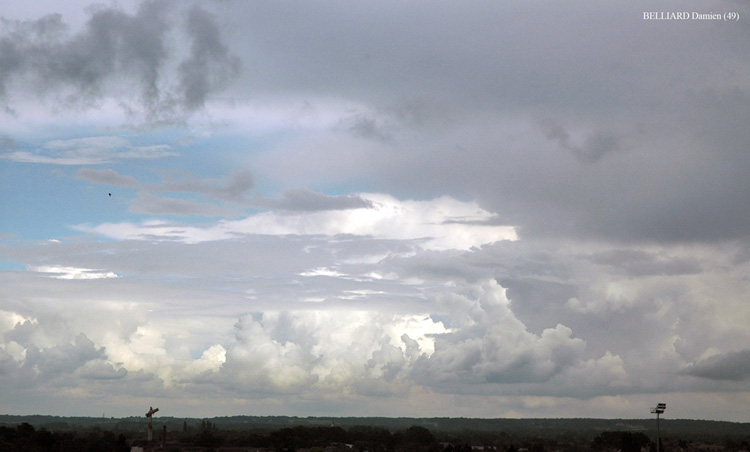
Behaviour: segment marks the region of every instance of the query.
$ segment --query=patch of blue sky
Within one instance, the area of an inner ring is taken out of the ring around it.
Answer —
[[[0,260],[0,271],[27,271],[26,265],[17,262],[4,260]]]
[[[274,137],[244,135],[240,133],[195,135],[185,127],[171,127],[145,133],[117,128],[106,130],[95,127],[80,127],[62,128],[47,126],[35,131],[33,136],[9,135],[1,152],[7,156],[0,160],[3,195],[0,199],[3,214],[0,220],[0,233],[13,236],[20,240],[46,240],[79,234],[70,226],[127,221],[136,223],[156,216],[130,212],[130,203],[143,187],[158,185],[167,178],[191,177],[220,181],[238,170],[251,170],[258,192],[268,194],[280,189],[269,179],[253,170],[253,155],[273,146]],[[100,171],[111,169],[119,175],[132,177],[138,183],[131,187],[109,185],[76,177],[77,172],[84,168]],[[205,221],[208,217],[200,215],[158,215],[158,218],[179,220],[183,222]],[[211,202],[193,194],[169,193],[169,197],[193,201]],[[148,159],[148,151],[141,157],[134,151],[147,148],[164,150]]]
[[[127,208],[119,198],[109,196],[108,187],[80,180],[75,177],[78,166],[63,166],[33,163],[23,163],[6,160],[2,162],[2,189],[3,195],[0,199],[0,209],[4,213],[0,219],[0,234],[10,234],[17,240],[40,240],[57,239],[79,234],[70,227],[82,223],[97,223],[111,221],[122,221],[127,215]]]
[[[168,145],[177,156],[150,161],[146,160],[121,162],[131,167],[148,168],[152,170],[171,171],[181,171],[207,178],[218,179],[226,176],[237,170],[253,170],[252,165],[253,155],[262,152],[270,146],[272,142],[268,137],[256,137],[233,133],[229,134],[207,134],[203,136],[192,135],[189,130],[181,129],[172,129],[154,133],[132,137],[132,142],[138,146],[153,146]]]

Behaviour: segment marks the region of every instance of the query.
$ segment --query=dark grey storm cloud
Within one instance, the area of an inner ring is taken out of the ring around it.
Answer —
[[[338,8],[328,2],[310,2],[290,10],[281,4],[238,3],[232,6],[250,19],[234,47],[264,70],[246,74],[246,87],[255,92],[346,97],[370,105],[376,113],[357,116],[345,111],[341,116],[347,130],[367,139],[387,139],[387,148],[366,157],[360,177],[411,197],[447,191],[480,199],[483,207],[498,213],[507,224],[517,225],[521,235],[595,237],[625,241],[714,241],[750,236],[750,210],[736,207],[750,204],[750,155],[746,151],[750,130],[741,123],[750,115],[750,86],[740,74],[748,71],[750,48],[734,44],[750,40],[749,30],[741,23],[694,21],[671,23],[642,20],[653,4],[643,1],[609,5],[513,5],[493,1],[458,7],[452,2],[434,2],[427,8],[412,2],[369,3],[357,8]],[[750,17],[747,4],[719,3],[714,8],[737,10],[742,17]],[[410,116],[404,105],[429,105]],[[698,1],[690,6],[700,11],[704,6]]]
[[[713,356],[702,361],[696,363],[687,369],[686,374],[712,380],[725,380],[740,381],[750,379],[750,350],[741,350],[743,351],[725,353],[720,355]]]
[[[70,33],[63,17],[59,14],[49,15],[35,21],[3,21],[4,30],[0,42],[0,101],[7,111],[13,111],[14,99],[9,93],[9,86],[31,87],[46,99],[71,105],[88,106],[99,102],[107,95],[130,95],[134,89],[139,95],[127,110],[134,108],[144,111],[150,120],[169,120],[180,114],[202,108],[209,94],[234,76],[239,69],[237,60],[228,54],[218,28],[211,15],[197,7],[190,11],[184,29],[192,44],[189,54],[182,60],[169,49],[170,32],[181,34],[183,29],[167,17],[180,13],[167,2],[155,0],[142,3],[135,14],[131,15],[115,8],[103,7],[95,8],[83,30]],[[179,65],[179,89],[175,87],[169,65]]]
[[[619,250],[610,250],[603,252],[596,253],[591,256],[591,261],[597,264],[610,266],[619,270],[630,276],[638,277],[647,276],[680,275],[699,274],[702,270],[699,259],[692,259],[681,257],[676,258],[671,256],[659,255],[640,250],[624,249]]]
[[[195,109],[203,106],[207,95],[214,89],[224,84],[238,72],[240,67],[239,59],[229,55],[227,47],[222,41],[222,36],[213,16],[204,10],[194,6],[188,13],[187,30],[191,40],[191,52],[189,58],[180,64],[181,85],[184,96],[184,101],[188,108]]]
[[[349,118],[343,118],[340,125],[342,129],[362,138],[379,141],[385,143],[391,142],[393,138],[389,132],[385,129],[383,125],[377,122],[377,118],[362,114],[357,114]]]
[[[564,127],[551,121],[544,121],[541,126],[547,129],[547,137],[556,142],[565,149],[571,152],[575,157],[584,162],[596,162],[606,154],[617,150],[617,137],[611,133],[603,132],[596,132],[586,138],[582,144],[576,144],[571,141],[570,134],[566,131]]]

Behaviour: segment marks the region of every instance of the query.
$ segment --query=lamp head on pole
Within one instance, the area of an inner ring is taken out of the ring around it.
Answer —
[[[663,414],[666,408],[666,404],[664,403],[658,403],[657,406],[651,409],[651,413],[654,414]]]

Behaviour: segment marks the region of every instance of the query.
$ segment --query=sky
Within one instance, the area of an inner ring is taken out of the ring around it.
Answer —
[[[535,418],[647,418],[658,401],[668,404],[664,417],[750,422],[750,127],[750,6],[746,1],[700,0],[649,2],[349,1],[23,1],[11,0],[0,5],[0,413],[75,416],[141,416],[152,405],[163,415],[199,417],[241,415]]]

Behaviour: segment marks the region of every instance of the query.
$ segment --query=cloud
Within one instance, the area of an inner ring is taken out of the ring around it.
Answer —
[[[304,211],[341,210],[364,208],[375,208],[373,202],[356,195],[344,195],[330,196],[303,189],[290,189],[283,192],[282,197],[277,199],[271,198],[258,198],[254,203],[257,207],[275,210]]]
[[[128,373],[126,369],[121,367],[117,369],[107,362],[102,360],[97,361],[89,361],[84,366],[77,369],[76,374],[77,376],[85,379],[100,380],[119,380],[125,377]]]
[[[548,381],[556,375],[577,363],[583,355],[585,341],[571,337],[572,332],[569,328],[559,324],[554,328],[545,329],[539,337],[528,332],[524,324],[516,318],[509,307],[510,302],[505,295],[505,290],[494,281],[489,281],[469,296],[453,295],[443,300],[451,312],[451,319],[460,325],[452,328],[452,332],[436,336],[435,353],[428,359],[422,359],[416,366],[415,373],[421,383],[449,385],[492,383],[539,383]]]
[[[238,59],[229,55],[227,47],[222,41],[220,30],[213,15],[198,7],[193,7],[188,14],[186,30],[191,41],[191,48],[190,57],[179,65],[181,84],[185,105],[191,110],[203,107],[205,103],[207,95],[216,88],[221,86],[236,75],[239,70],[240,64]]]
[[[572,139],[569,133],[565,128],[551,120],[542,121],[542,125],[547,131],[547,135],[548,139],[556,141],[560,146],[569,151],[578,159],[583,162],[593,163],[598,161],[606,154],[617,150],[618,146],[616,136],[611,133],[605,132],[596,132],[586,138],[583,143],[579,145],[573,144]]]
[[[195,215],[213,217],[225,217],[238,216],[240,212],[217,205],[185,199],[180,199],[155,196],[147,192],[140,192],[135,199],[130,202],[130,212],[158,215]]]
[[[136,188],[141,189],[136,198],[130,201],[130,212],[157,215],[193,215],[217,217],[229,217],[238,216],[242,211],[226,206],[223,202],[250,205],[249,194],[254,187],[254,180],[252,174],[246,170],[235,171],[225,178],[217,179],[200,178],[192,174],[184,174],[178,178],[169,177],[161,182],[151,184],[139,181],[131,176],[124,176],[111,169],[100,170],[85,167],[76,172],[76,177],[91,182],[127,188]],[[153,193],[169,193],[189,196],[191,198],[182,198],[158,196]]]
[[[444,392],[482,390],[482,386],[514,383],[539,384],[560,376],[578,375],[595,368],[617,377],[620,385],[626,380],[621,358],[607,354],[598,360],[583,358],[584,341],[572,338],[570,329],[561,325],[548,329],[538,336],[529,333],[508,309],[508,299],[502,299],[503,290],[492,281],[486,281],[481,288],[473,286],[478,300],[455,298],[442,300],[449,310],[466,311],[466,302],[473,304],[466,322],[449,329],[441,322],[423,314],[397,314],[373,311],[337,310],[264,311],[242,317],[235,327],[235,339],[226,346],[214,345],[204,350],[199,359],[176,360],[165,340],[167,330],[160,332],[152,325],[141,325],[129,335],[116,334],[95,354],[82,352],[79,364],[66,369],[81,378],[105,381],[136,377],[135,373],[142,371],[156,373],[167,388],[197,382],[218,385],[242,395],[257,392],[268,394],[306,393],[311,397],[319,397],[323,394],[345,394],[351,392],[365,396],[390,396],[402,394],[415,382]],[[25,343],[17,325],[18,332],[5,337]],[[88,350],[89,342],[79,338],[78,342]],[[573,377],[569,383],[573,388],[581,385]],[[25,359],[18,364],[23,368],[32,362]],[[601,381],[597,379],[599,386],[610,386]],[[51,349],[43,353],[60,354]],[[32,356],[34,364],[41,362]]]
[[[22,297],[8,296],[5,311],[12,312],[0,345],[9,370],[5,382],[19,388],[29,347],[44,351],[84,333],[103,353],[63,374],[63,380],[46,380],[40,391],[52,391],[61,384],[87,386],[87,394],[126,394],[130,389],[171,395],[189,392],[195,400],[220,392],[235,398],[302,413],[301,404],[335,399],[338,410],[368,402],[403,399],[418,403],[420,393],[459,409],[479,395],[486,397],[547,397],[560,405],[557,414],[590,397],[670,390],[674,392],[710,390],[711,379],[690,377],[684,370],[710,347],[742,346],[746,305],[717,292],[703,295],[723,301],[709,306],[700,296],[706,272],[727,272],[719,285],[732,293],[746,269],[726,265],[733,253],[708,260],[705,249],[672,249],[662,256],[702,258],[703,274],[665,274],[653,279],[608,272],[612,259],[596,263],[590,256],[608,256],[602,243],[562,253],[560,249],[510,240],[468,250],[424,250],[396,241],[369,237],[279,236],[251,235],[224,241],[209,240],[193,244],[165,241],[81,242],[65,241],[3,252],[13,260],[54,262],[66,267],[111,269],[123,277],[92,280],[63,280],[36,276],[27,271],[13,278],[5,273],[2,288],[8,294],[28,293]],[[577,312],[564,305],[571,286],[580,297],[612,304],[592,312]],[[620,295],[626,300],[595,297],[601,280],[616,287],[628,282],[632,285]],[[658,255],[646,248],[632,259]],[[735,340],[725,335],[727,326],[738,331]],[[718,322],[731,311],[735,323]],[[648,370],[658,365],[662,372],[655,376]],[[610,256],[620,262],[619,247]],[[627,395],[627,403],[636,403],[636,395]],[[492,276],[503,273],[503,286]],[[690,333],[697,328],[703,332],[700,338]],[[524,404],[508,399],[502,405]],[[84,287],[95,284],[94,293]]]
[[[399,20],[372,5],[361,15],[326,5],[291,11],[275,6],[258,9],[234,4],[231,14],[246,15],[251,24],[236,51],[266,70],[247,75],[242,94],[271,93],[308,99],[330,97],[350,99],[355,107],[340,111],[336,139],[310,133],[294,151],[281,146],[266,168],[284,182],[314,179],[318,184],[358,181],[393,193],[424,194],[446,193],[476,197],[483,208],[498,213],[506,224],[515,224],[524,235],[644,242],[725,240],[748,236],[748,212],[732,207],[747,204],[749,158],[740,150],[750,137],[738,119],[747,116],[750,87],[744,77],[727,75],[747,72],[748,49],[733,44],[728,48],[718,42],[743,42],[743,30],[720,28],[721,40],[712,25],[693,23],[689,34],[680,38],[668,28],[649,28],[648,21],[611,19],[635,17],[647,3],[613,5],[586,11],[560,7],[511,9],[501,4],[474,5],[459,11],[447,3],[430,7],[430,18],[415,27],[413,18],[425,14],[419,6],[390,4]],[[324,28],[348,39],[333,43],[315,31]],[[387,27],[364,22],[361,17],[374,17],[388,23]],[[292,22],[296,40],[281,31]],[[678,57],[687,52],[701,57],[688,61]],[[352,132],[370,136],[365,140],[352,138]],[[654,70],[653,61],[667,62]]]
[[[492,214],[481,209],[475,203],[465,203],[446,197],[428,201],[400,201],[390,196],[379,194],[359,194],[360,198],[372,204],[372,208],[304,212],[291,214],[278,214],[271,212],[262,212],[240,220],[219,222],[207,227],[169,223],[159,220],[146,222],[140,225],[129,223],[107,223],[94,226],[83,225],[75,226],[78,230],[95,233],[118,239],[152,240],[160,238],[164,240],[177,240],[189,243],[195,243],[211,240],[225,240],[251,234],[290,235],[311,235],[322,234],[332,236],[343,234],[380,237],[401,240],[414,240],[423,242],[422,246],[433,249],[465,249],[502,240],[514,240],[516,236],[513,227],[482,223],[493,218]]]
[[[91,168],[82,168],[76,172],[76,177],[81,179],[100,184],[109,185],[125,188],[136,188],[140,186],[140,184],[136,179],[131,176],[122,176],[112,169],[107,169],[99,170]]]
[[[51,265],[53,266],[33,266],[29,268],[29,270],[46,274],[50,274],[52,278],[61,279],[91,279],[112,278],[116,278],[119,276],[112,272],[93,269],[69,267],[57,266]]]
[[[228,177],[217,179],[204,179],[188,173],[175,177],[168,175],[166,179],[159,183],[151,184],[142,183],[130,176],[124,176],[111,169],[100,170],[85,167],[76,172],[77,178],[93,182],[127,188],[140,188],[137,198],[129,203],[132,212],[156,215],[193,215],[223,217],[239,216],[240,211],[214,202],[231,202],[260,209],[309,212],[331,210],[344,210],[375,207],[372,202],[357,195],[342,195],[330,196],[304,189],[290,189],[284,191],[281,198],[270,198],[257,194],[251,198],[250,196],[255,185],[252,173],[246,170],[233,171]],[[191,199],[157,196],[152,193],[160,193],[198,195],[204,199]]]
[[[189,375],[199,375],[208,373],[218,371],[226,361],[227,350],[221,345],[217,344],[210,347],[204,351],[199,359],[191,362],[186,369],[186,373]]]
[[[121,137],[113,136],[103,136],[49,141],[40,148],[32,151],[23,151],[17,150],[0,155],[1,158],[24,163],[38,163],[60,165],[93,165],[111,163],[127,159],[158,159],[178,155],[167,145],[143,146],[132,146],[128,140]],[[84,176],[97,178],[101,179],[105,174],[101,173],[83,172]],[[126,182],[122,179],[118,179],[119,183]],[[105,175],[110,177],[114,174],[109,173]]]
[[[340,121],[340,127],[345,130],[357,136],[367,139],[379,141],[384,143],[393,142],[393,137],[387,130],[387,124],[382,124],[382,120],[374,116],[358,113],[349,118],[342,118]]]
[[[591,260],[595,263],[602,265],[608,265],[614,268],[622,271],[631,276],[638,277],[664,275],[684,275],[701,273],[702,269],[699,260],[686,257],[674,257],[663,254],[656,254],[640,250],[631,250],[611,250],[597,253],[591,256]]]
[[[750,350],[743,350],[741,351],[725,353],[709,357],[690,366],[685,370],[685,374],[711,380],[740,381],[750,379]]]
[[[254,187],[254,178],[248,170],[238,170],[225,178],[214,180],[199,178],[190,174],[180,178],[170,178],[160,183],[146,186],[148,192],[141,192],[131,204],[130,209],[134,212],[156,215],[172,214],[181,215],[195,215],[219,217],[235,217],[243,213],[235,207],[227,207],[223,202],[230,202],[246,206],[250,205],[249,195]],[[152,192],[176,193],[202,196],[204,200],[189,199],[155,196]]]
[[[128,328],[133,324],[143,323],[144,319],[129,309],[128,304],[90,303],[76,306],[76,312],[54,313],[55,307],[42,308],[35,299],[32,303],[37,311],[38,318],[17,323],[13,329],[5,332],[0,343],[0,359],[4,361],[0,379],[5,387],[14,389],[13,399],[29,402],[39,397],[51,403],[73,397],[80,402],[103,397],[131,397],[135,394],[149,394],[166,393],[174,380],[172,371],[184,376],[211,368],[203,363],[205,356],[194,363],[190,361],[180,362],[164,352],[165,343],[150,333],[147,326],[137,326],[133,332]],[[66,306],[71,306],[76,301],[65,299]],[[92,337],[81,331],[86,330]]]
[[[428,353],[421,344],[431,345],[431,335],[445,331],[440,323],[420,316],[387,314],[368,311],[313,311],[265,312],[243,317],[237,325],[236,341],[227,351],[225,364],[221,369],[222,381],[245,391],[259,391],[282,392],[319,390],[325,392],[344,393],[350,390],[357,392],[370,391],[372,384],[390,386],[390,391],[402,392],[408,366],[418,355]]]
[[[499,2],[450,3],[374,2],[347,9],[332,1],[299,2],[293,8],[272,2],[173,3],[157,0],[41,17],[38,4],[5,10],[0,37],[0,94],[3,158],[9,163],[6,230],[0,248],[0,358],[4,408],[67,413],[72,403],[88,411],[105,402],[127,416],[163,396],[179,414],[195,415],[196,406],[224,415],[241,412],[251,403],[258,412],[286,414],[634,417],[642,414],[655,393],[670,393],[673,416],[747,420],[748,252],[750,190],[748,48],[746,28],[712,21],[642,21],[646,1],[590,5],[512,5]],[[94,183],[120,187],[118,202],[80,203],[81,190]],[[732,1],[730,9],[748,18],[747,4]],[[101,165],[70,170],[48,165]]]
[[[588,397],[592,392],[600,394],[616,394],[620,391],[634,386],[633,380],[626,370],[626,362],[619,356],[608,351],[598,359],[589,359],[571,366],[563,371],[560,375],[566,382],[567,388],[577,388],[570,394],[581,394]]]
[[[13,384],[27,387],[36,384],[46,383],[52,380],[64,379],[91,361],[101,359],[105,357],[104,349],[96,346],[84,333],[77,334],[70,342],[61,342],[50,347],[40,348],[24,341],[25,335],[21,334],[23,329],[34,328],[29,322],[16,326],[15,330],[5,335],[12,341],[25,348],[20,362],[8,358],[5,363],[8,367],[3,370],[6,378],[10,377]]]
[[[193,193],[202,195],[212,199],[225,201],[242,202],[248,202],[247,197],[249,193],[255,186],[253,175],[249,170],[238,170],[231,173],[230,177],[216,180],[204,179],[191,174],[186,174],[179,178],[168,177],[167,180],[149,187],[150,190],[157,192],[184,193]]]
[[[234,77],[240,69],[237,59],[229,54],[213,16],[197,6],[189,10],[184,28],[177,26],[171,18],[180,16],[180,12],[165,1],[143,1],[133,15],[114,8],[100,6],[93,9],[84,29],[71,32],[60,14],[49,15],[34,21],[5,21],[7,31],[0,38],[3,57],[0,61],[0,101],[7,112],[19,111],[13,105],[18,99],[10,94],[23,90],[32,90],[56,107],[68,108],[72,106],[91,108],[113,95],[121,97],[120,104],[128,114],[152,122],[172,122],[193,111],[203,107],[208,96]],[[191,46],[189,54],[183,58],[169,44],[174,38],[190,40]],[[177,66],[180,82],[177,86],[171,81],[175,76],[173,66]]]

